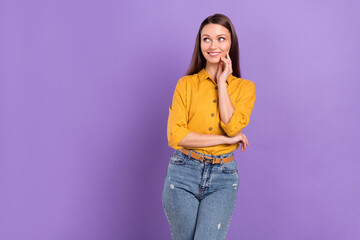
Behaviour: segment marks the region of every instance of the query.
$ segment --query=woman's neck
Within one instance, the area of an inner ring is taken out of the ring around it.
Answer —
[[[206,71],[215,82],[217,82],[216,75],[218,68],[218,63],[213,64],[209,64],[207,61],[205,68]]]

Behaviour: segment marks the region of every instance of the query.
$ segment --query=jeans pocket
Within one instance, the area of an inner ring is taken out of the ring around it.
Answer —
[[[232,161],[227,163],[223,163],[221,166],[222,172],[225,173],[231,174],[234,173],[238,173],[237,164],[235,160]]]
[[[171,157],[170,159],[170,163],[176,165],[182,165],[186,164],[186,161],[187,159],[186,155],[182,154],[181,152],[175,151]]]

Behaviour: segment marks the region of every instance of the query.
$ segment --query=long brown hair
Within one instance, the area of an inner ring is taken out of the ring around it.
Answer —
[[[233,75],[239,78],[241,78],[239,59],[239,54],[238,39],[236,34],[235,29],[232,23],[228,17],[222,14],[215,14],[208,17],[201,23],[196,39],[195,46],[191,62],[186,74],[187,75],[191,75],[199,72],[203,68],[205,68],[206,64],[206,60],[202,53],[200,44],[201,38],[200,34],[204,26],[211,23],[215,24],[219,24],[228,29],[231,34],[231,45],[229,54],[232,62],[233,71]]]

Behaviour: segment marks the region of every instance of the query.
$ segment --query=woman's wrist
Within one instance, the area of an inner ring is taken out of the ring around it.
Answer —
[[[219,90],[220,89],[227,89],[227,86],[225,81],[220,81],[218,83],[217,81],[218,88],[218,92]]]
[[[231,144],[230,139],[231,138],[227,136],[223,136],[224,138],[224,144]]]

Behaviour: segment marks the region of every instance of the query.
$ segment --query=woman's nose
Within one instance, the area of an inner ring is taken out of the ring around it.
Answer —
[[[210,44],[211,49],[215,49],[217,46],[217,42],[216,41],[212,41],[211,46]]]

